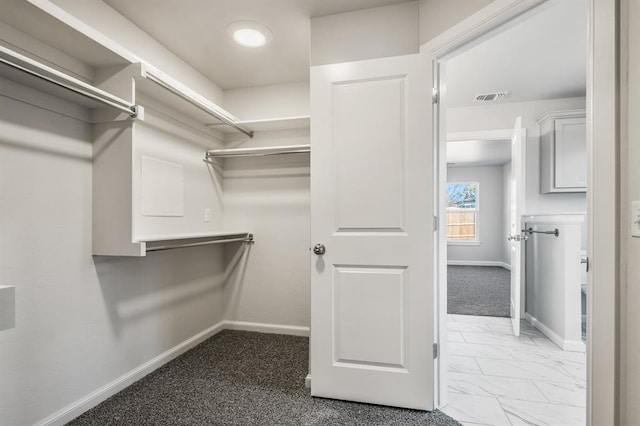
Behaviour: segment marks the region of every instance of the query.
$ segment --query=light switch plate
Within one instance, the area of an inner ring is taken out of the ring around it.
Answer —
[[[631,212],[631,233],[632,237],[640,238],[640,201],[632,201]]]

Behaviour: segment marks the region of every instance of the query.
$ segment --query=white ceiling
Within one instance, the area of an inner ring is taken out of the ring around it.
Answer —
[[[491,166],[503,165],[511,161],[511,140],[498,139],[496,140],[481,140],[451,141],[447,142],[447,162],[449,167]]]
[[[534,11],[531,17],[525,17],[505,30],[448,61],[446,65],[446,90],[444,94],[448,106],[465,106],[480,105],[472,100],[476,94],[508,90],[509,94],[502,102],[515,102],[585,96],[586,87],[587,17],[587,0],[557,0]]]
[[[109,5],[223,89],[301,81],[309,80],[310,17],[321,16],[387,5],[407,2],[407,0],[194,0],[169,1],[147,0],[103,0]],[[233,43],[226,31],[227,26],[236,21],[256,21],[267,26],[273,34],[273,40],[266,46],[259,49],[243,48]]]

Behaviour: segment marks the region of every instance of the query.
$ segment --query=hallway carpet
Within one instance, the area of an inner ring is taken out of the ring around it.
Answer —
[[[510,317],[510,271],[501,267],[487,266],[458,266],[448,265],[447,270],[447,313],[453,314],[504,317]]]
[[[461,424],[439,411],[425,412],[311,397],[304,383],[308,370],[308,338],[300,337],[227,330],[221,332],[72,421],[70,425],[260,425],[379,425],[425,425],[452,426]]]

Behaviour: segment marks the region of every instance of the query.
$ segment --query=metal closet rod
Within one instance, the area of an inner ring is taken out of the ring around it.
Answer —
[[[52,68],[31,59],[18,53],[0,46],[0,62],[20,71],[31,75],[42,80],[78,94],[90,99],[103,103],[126,113],[132,118],[138,117],[138,106],[133,104],[74,78],[66,75]]]
[[[254,134],[254,132],[238,124],[232,119],[228,117],[222,112],[214,109],[204,104],[198,100],[181,91],[152,73],[147,73],[146,78],[175,94],[193,105],[224,123],[234,128],[252,138]]]
[[[181,248],[193,247],[210,245],[224,243],[238,242],[253,243],[254,241],[253,234],[250,233],[246,235],[241,237],[228,238],[222,237],[213,237],[214,239],[207,241],[190,243],[174,244],[159,246],[147,247],[146,252],[160,251]]]
[[[541,231],[533,230],[533,228],[529,228],[527,229],[522,231],[531,235],[532,234],[536,233],[539,234],[544,234],[553,235],[557,237],[559,237],[559,230],[557,227],[555,230],[551,231]]]
[[[243,148],[221,149],[207,150],[205,153],[205,159],[214,158],[236,157],[257,156],[266,156],[288,154],[309,153],[311,149],[310,144],[298,145],[251,148]]]

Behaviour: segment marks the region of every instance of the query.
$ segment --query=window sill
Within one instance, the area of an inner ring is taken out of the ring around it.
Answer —
[[[477,246],[481,245],[481,242],[479,241],[447,241],[447,245],[451,245],[458,246],[456,245],[463,246]]]

